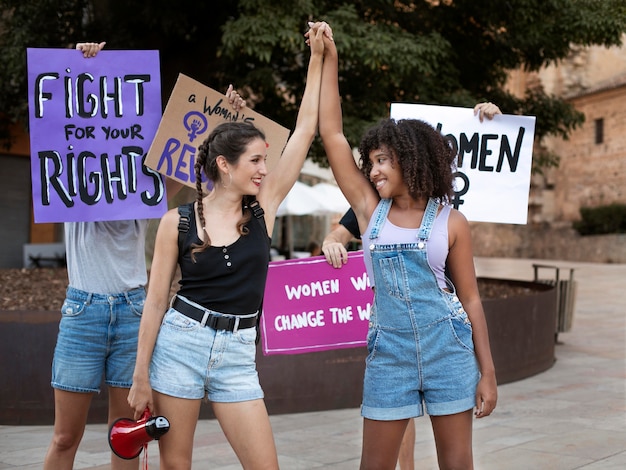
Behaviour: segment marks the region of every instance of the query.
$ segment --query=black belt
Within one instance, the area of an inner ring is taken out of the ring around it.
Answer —
[[[172,304],[174,309],[188,317],[199,322],[203,326],[207,326],[217,330],[226,330],[231,332],[243,329],[254,327],[257,325],[257,316],[249,317],[242,317],[237,315],[229,316],[224,316],[212,314],[207,310],[193,306],[181,299],[177,296]]]

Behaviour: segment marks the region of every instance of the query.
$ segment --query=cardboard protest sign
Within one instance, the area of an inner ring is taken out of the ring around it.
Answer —
[[[290,131],[251,109],[245,109],[238,112],[233,109],[224,95],[180,73],[170,97],[155,137],[146,159],[146,165],[161,173],[195,189],[196,183],[194,168],[197,148],[217,125],[225,121],[242,122],[249,121],[264,132],[268,146],[267,151],[267,166],[269,171],[276,164],[287,141]],[[204,174],[202,179],[207,181]]]
[[[390,114],[392,119],[421,119],[451,138],[458,151],[454,206],[459,210],[471,221],[519,224],[525,224],[527,219],[532,159],[532,154],[535,126],[535,116],[496,115],[492,120],[486,119],[481,123],[471,109],[452,107],[399,103],[392,103]]]
[[[363,261],[362,251],[348,253],[349,261],[340,269],[335,269],[321,256],[310,258],[270,262],[261,318],[262,347],[264,355],[279,354],[294,354],[353,347],[365,346],[370,312],[373,296]]]
[[[55,222],[141,219],[161,217],[167,209],[164,183],[161,175],[143,165],[143,160],[158,126],[161,114],[160,68],[158,51],[102,51],[94,58],[85,59],[80,51],[67,49],[38,49],[28,48],[27,53],[32,190],[35,222]]]

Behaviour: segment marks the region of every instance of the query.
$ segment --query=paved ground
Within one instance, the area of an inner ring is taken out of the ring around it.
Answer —
[[[626,312],[620,295],[626,292],[626,266],[548,261],[544,263],[574,268],[578,289],[572,331],[560,334],[556,350],[557,361],[551,369],[533,377],[500,386],[498,407],[492,416],[475,422],[474,450],[477,470],[579,469],[590,470],[622,470],[626,467]],[[361,419],[357,408],[308,413],[271,416],[282,470],[317,469],[351,470],[358,468],[361,439]],[[51,434],[50,426],[0,426],[0,469],[40,469]],[[215,420],[201,420],[195,434],[194,469],[234,470],[241,468]],[[75,469],[108,469],[109,454],[106,442],[107,425],[89,425],[78,453]],[[481,258],[475,261],[480,276],[528,280],[533,278],[532,260]],[[417,419],[416,469],[436,469],[434,445],[427,418]],[[158,447],[152,443],[148,449],[150,468],[158,468]]]

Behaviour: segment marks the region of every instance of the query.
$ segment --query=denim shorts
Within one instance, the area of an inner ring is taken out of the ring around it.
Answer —
[[[75,392],[99,392],[103,377],[107,385],[115,387],[130,388],[136,356],[138,332],[145,299],[145,289],[141,288],[118,294],[95,294],[68,287],[65,300],[61,310],[61,317],[58,336],[53,359],[51,384],[53,388]]]
[[[171,308],[166,313],[162,322],[153,353],[150,371],[150,380],[152,388],[157,392],[180,398],[191,399],[201,399],[205,397],[214,402],[232,403],[260,399],[264,396],[260,385],[256,368],[256,327],[248,328],[232,332],[209,328]]]

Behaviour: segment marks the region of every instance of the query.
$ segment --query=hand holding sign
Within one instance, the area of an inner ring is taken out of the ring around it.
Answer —
[[[98,43],[78,43],[75,48],[83,52],[83,58],[92,58],[96,56],[98,52],[102,50],[106,44],[106,42],[102,42]]]

